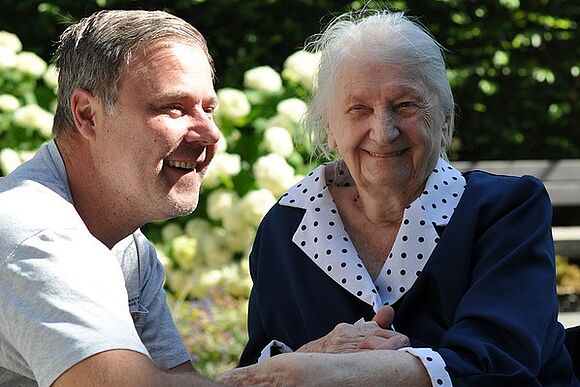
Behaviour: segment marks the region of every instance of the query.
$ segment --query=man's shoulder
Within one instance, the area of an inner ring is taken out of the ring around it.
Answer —
[[[3,220],[0,224],[0,251],[4,252],[11,251],[24,240],[45,230],[54,229],[66,229],[84,227],[82,220],[71,203],[56,192],[40,183],[30,180],[15,179],[8,177],[0,178],[0,216]]]

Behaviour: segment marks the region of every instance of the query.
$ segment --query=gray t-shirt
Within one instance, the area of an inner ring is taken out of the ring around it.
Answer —
[[[172,368],[189,360],[189,356],[171,318],[163,289],[164,273],[153,246],[139,230],[121,241],[110,250],[89,232],[73,205],[64,165],[54,141],[50,141],[41,148],[33,158],[0,181],[0,386],[50,386],[59,375],[78,362],[100,352],[113,349],[126,349],[144,353],[163,369]]]

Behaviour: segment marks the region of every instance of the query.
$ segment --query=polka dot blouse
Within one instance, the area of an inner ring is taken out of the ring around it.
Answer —
[[[439,240],[435,227],[447,225],[465,189],[465,180],[459,171],[440,158],[428,179],[422,194],[405,209],[403,220],[392,248],[377,278],[374,282],[364,266],[343,224],[327,185],[344,186],[354,186],[354,182],[350,176],[346,167],[337,162],[321,165],[300,182],[291,188],[280,200],[281,205],[305,209],[305,214],[293,237],[293,242],[322,270],[339,285],[364,302],[372,306],[376,312],[382,305],[393,304],[409,290],[419,276]],[[445,363],[438,353],[428,348],[405,348],[404,350],[418,357],[428,370],[434,386],[451,386],[450,378],[444,368]]]

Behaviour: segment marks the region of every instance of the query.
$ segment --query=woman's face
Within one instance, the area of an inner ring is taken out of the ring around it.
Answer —
[[[337,74],[335,87],[329,101],[328,115],[325,122],[330,149],[336,149],[345,162],[358,187],[376,190],[398,190],[415,192],[422,189],[427,177],[435,165],[442,144],[445,122],[445,117],[440,108],[437,98],[429,95],[419,80],[410,79],[406,72],[400,68],[391,65],[367,64],[354,61],[346,65]]]

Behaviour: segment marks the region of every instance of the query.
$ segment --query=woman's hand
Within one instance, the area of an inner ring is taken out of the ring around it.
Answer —
[[[320,339],[314,340],[300,347],[296,352],[325,353],[347,353],[378,349],[388,349],[395,350],[409,345],[409,339],[405,336],[391,330],[385,329],[391,325],[394,315],[393,309],[389,306],[384,306],[377,313],[372,321],[349,324],[343,323],[339,324],[328,334]]]

